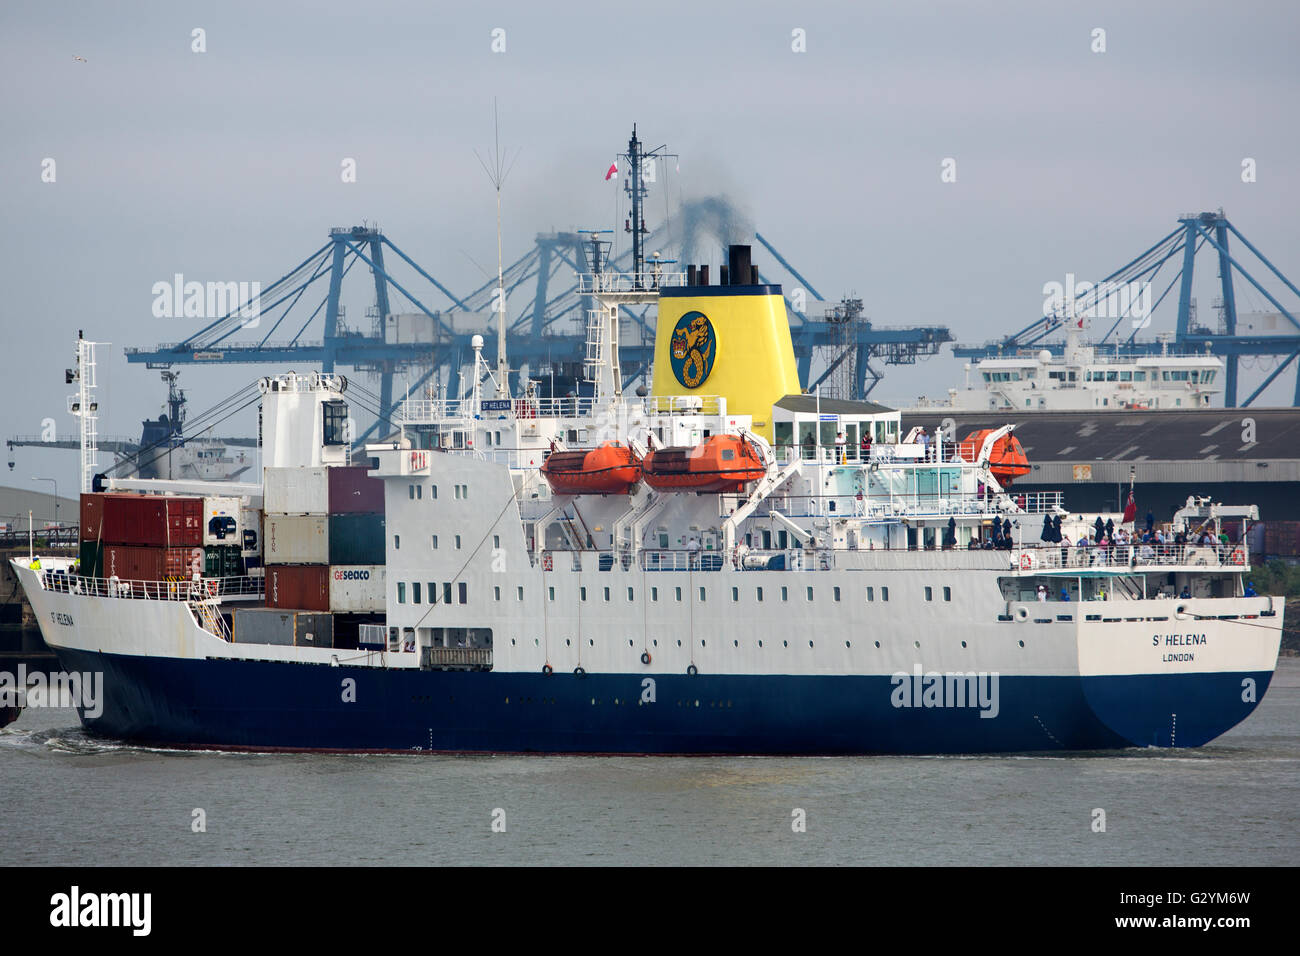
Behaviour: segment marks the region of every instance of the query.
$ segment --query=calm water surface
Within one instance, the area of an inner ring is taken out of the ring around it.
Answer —
[[[1207,747],[1191,751],[1136,750],[1064,756],[805,758],[642,758],[251,755],[152,751],[106,743],[83,735],[71,709],[30,709],[0,734],[0,864],[118,865],[183,864],[826,864],[1267,865],[1300,863],[1300,660],[1286,659],[1253,717]],[[1093,808],[1106,811],[1106,833],[1091,831]],[[807,832],[791,832],[792,811],[805,811]],[[205,811],[207,831],[192,832],[194,809]],[[504,811],[505,832],[493,832],[494,810]]]

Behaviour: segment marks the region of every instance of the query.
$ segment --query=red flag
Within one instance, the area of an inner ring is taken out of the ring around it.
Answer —
[[[605,177],[605,181],[608,181],[616,176],[618,172],[617,163],[612,163],[607,172]]]
[[[1135,521],[1137,508],[1133,491],[1131,489],[1123,515],[1122,523],[1130,523]]]

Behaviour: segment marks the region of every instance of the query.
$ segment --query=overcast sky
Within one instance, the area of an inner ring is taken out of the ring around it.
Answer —
[[[182,340],[202,323],[152,316],[153,284],[178,272],[195,281],[272,281],[324,243],[329,227],[371,221],[454,291],[474,289],[495,261],[494,197],[473,150],[491,148],[493,97],[499,100],[503,144],[521,151],[506,187],[505,260],[523,255],[538,231],[612,223],[616,187],[602,176],[635,121],[649,145],[668,144],[681,158],[668,198],[727,194],[828,299],[855,291],[876,323],[945,325],[963,342],[979,342],[1020,329],[1041,314],[1044,282],[1103,277],[1174,228],[1179,214],[1222,206],[1235,225],[1295,281],[1300,275],[1298,8],[1292,3],[891,4],[627,3],[65,3],[5,1],[0,7],[0,196],[8,227],[0,241],[0,314],[7,346],[0,354],[0,437],[39,432],[46,417],[72,435],[61,371],[71,364],[76,330],[114,345],[105,369],[103,433],[138,436],[141,417],[158,414],[165,393],[156,372],[125,363],[119,348]],[[946,354],[912,369],[891,370],[873,398],[932,396],[962,381],[961,363]],[[194,414],[266,371],[264,365],[183,369]],[[26,450],[5,482],[28,486],[31,474],[58,476],[61,492],[75,487],[76,454]],[[1209,317],[1215,268],[1203,257],[1197,277],[1203,317]],[[1289,374],[1266,397],[1289,404]],[[957,182],[941,183],[941,162],[956,159]],[[356,183],[341,182],[343,159],[356,159]],[[1265,305],[1253,291],[1238,300],[1241,312]],[[1257,182],[1242,182],[1243,159],[1254,159]],[[207,52],[192,52],[194,28],[203,29]],[[495,28],[504,29],[505,52],[492,52]],[[1105,52],[1093,52],[1095,28],[1105,29]],[[55,182],[42,181],[45,160],[54,159]],[[662,195],[650,201],[655,223],[664,209]],[[1154,328],[1173,328],[1169,308]]]

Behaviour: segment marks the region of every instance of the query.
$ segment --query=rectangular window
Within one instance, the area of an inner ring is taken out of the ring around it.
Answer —
[[[449,606],[452,602],[452,585],[449,581],[443,584],[443,603]]]
[[[869,585],[866,589],[866,600],[869,602],[874,602],[874,588]]]
[[[524,588],[521,586],[517,586],[517,601],[523,602],[524,598]]]
[[[438,537],[436,534],[431,536],[431,543],[432,549],[438,549]]]
[[[423,485],[416,485],[416,496],[417,500],[422,500],[422,491]]]
[[[400,535],[394,534],[394,549],[400,549]]]
[[[836,586],[833,589],[833,597],[834,601],[839,602],[841,599],[841,594],[840,587]]]
[[[334,446],[348,444],[347,414],[348,408],[345,402],[340,400],[326,402],[322,404],[323,420],[323,444],[327,446]]]
[[[498,602],[501,600],[501,590],[499,586],[494,586],[494,600]]]
[[[933,592],[931,586],[925,586],[924,590],[925,600],[928,601],[932,601],[933,597]]]
[[[882,586],[881,591],[882,601],[887,602],[889,599],[889,591],[887,586]]]
[[[603,597],[605,602],[610,601],[610,587],[603,587]]]
[[[814,588],[810,586],[806,588],[806,600],[810,602],[814,600]]]
[[[658,591],[657,587],[651,587],[651,597],[653,602],[658,602]]]
[[[950,602],[951,600],[951,587],[945,586],[943,589],[943,594],[944,600]]]
[[[702,604],[706,601],[706,590],[704,586],[699,586],[699,600]]]
[[[585,602],[587,599],[587,590],[585,586],[580,586],[580,600]]]
[[[733,602],[738,602],[738,587],[732,587],[731,591]]]
[[[549,586],[548,589],[548,598],[552,603],[555,599],[555,590],[553,586]]]
[[[761,586],[756,588],[756,600],[761,603],[763,600],[763,589]]]
[[[399,604],[404,604],[406,601],[406,586],[405,582],[398,582],[397,587],[397,600]]]
[[[675,587],[675,598],[677,602],[682,602],[682,591],[681,587]]]
[[[438,499],[438,486],[435,484],[430,486],[431,488],[431,499]]]
[[[634,602],[634,589],[631,587],[627,587],[627,597],[629,602]]]
[[[417,605],[421,603],[421,586],[419,582],[412,582],[411,586],[412,590],[412,603]]]
[[[437,590],[434,582],[427,582],[427,593],[431,604],[437,604]]]
[[[462,545],[461,541],[461,537],[459,534],[455,536],[455,549],[461,549]]]
[[[499,550],[501,546],[500,543],[500,536],[493,534],[493,549]]]
[[[781,600],[784,602],[788,601],[788,590],[786,586],[781,586]]]
[[[412,485],[408,485],[408,496],[410,500],[415,500],[415,485],[411,484]]]

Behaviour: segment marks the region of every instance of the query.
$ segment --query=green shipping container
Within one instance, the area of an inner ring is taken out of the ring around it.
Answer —
[[[383,565],[385,561],[385,516],[381,513],[364,514],[339,514],[329,516],[329,564],[334,565]]]
[[[78,570],[81,575],[87,577],[102,577],[104,547],[101,542],[93,541],[84,541],[80,543],[79,564]]]
[[[243,574],[243,565],[239,545],[224,545],[220,546],[209,546],[204,549],[204,576],[209,577],[224,577],[239,576]]]

